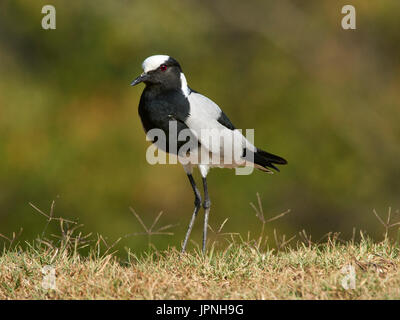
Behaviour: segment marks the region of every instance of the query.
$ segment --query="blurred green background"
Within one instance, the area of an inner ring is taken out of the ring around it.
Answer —
[[[224,232],[257,233],[261,226],[248,202],[256,202],[256,192],[260,193],[266,215],[271,216],[291,208],[290,214],[268,226],[268,233],[274,228],[290,236],[304,229],[316,239],[330,231],[341,231],[344,238],[351,236],[353,227],[365,230],[374,237],[381,237],[382,229],[372,212],[373,207],[384,217],[390,205],[395,211],[400,205],[400,2],[396,0],[367,1],[351,1],[357,11],[357,30],[343,30],[341,8],[349,1],[193,1],[66,1],[0,0],[0,233],[7,235],[23,227],[22,239],[31,239],[42,231],[46,221],[29,206],[29,201],[48,213],[52,199],[56,200],[55,215],[77,220],[84,225],[84,232],[98,233],[112,240],[130,233],[141,232],[141,226],[128,209],[131,205],[148,225],[160,211],[165,211],[158,225],[175,224],[173,236],[154,236],[152,240],[159,249],[181,243],[192,212],[193,194],[181,165],[149,165],[144,157],[148,146],[137,112],[138,103],[143,87],[129,87],[130,82],[141,73],[141,61],[152,54],[168,54],[180,61],[190,86],[218,103],[238,128],[255,128],[255,145],[287,158],[290,164],[273,176],[256,171],[251,176],[236,176],[232,170],[213,169],[208,177],[212,206],[209,224],[215,228],[228,218]],[[53,4],[57,11],[57,30],[43,30],[41,7],[46,4]],[[120,244],[139,251],[146,248],[147,237],[137,236],[123,239]],[[201,243],[202,211],[191,238]],[[59,230],[56,225],[49,233]]]

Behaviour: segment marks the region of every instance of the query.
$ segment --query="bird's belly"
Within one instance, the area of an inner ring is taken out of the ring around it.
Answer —
[[[231,155],[220,153],[211,153],[208,149],[201,145],[199,147],[190,151],[190,153],[182,154],[178,155],[179,162],[183,164],[199,165],[206,165],[210,167],[231,168],[236,168],[242,166],[248,165],[244,159],[240,156],[232,154]]]

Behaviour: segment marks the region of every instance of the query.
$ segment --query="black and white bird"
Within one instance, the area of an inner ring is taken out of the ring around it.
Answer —
[[[166,136],[166,141],[170,141],[172,135],[170,122],[174,120],[178,135],[184,131],[188,132],[184,141],[179,140],[175,134],[177,148],[172,150],[168,144],[162,143],[156,139],[151,139],[156,146],[164,151],[176,154],[180,160],[185,159],[182,163],[195,195],[194,209],[182,247],[184,253],[196,217],[201,206],[201,196],[191,173],[196,165],[199,169],[202,179],[204,191],[204,198],[203,207],[205,211],[203,230],[203,238],[202,249],[204,254],[206,247],[207,230],[211,202],[209,197],[206,178],[211,167],[224,167],[233,168],[241,166],[253,166],[263,171],[271,173],[271,168],[279,171],[273,164],[282,165],[288,163],[285,159],[257,148],[246,139],[234,126],[218,105],[205,96],[191,89],[188,85],[180,64],[173,58],[167,55],[154,55],[145,59],[142,66],[144,72],[130,84],[134,86],[142,82],[146,85],[141,97],[138,110],[145,131],[148,136],[152,129],[162,130]],[[217,141],[222,141],[220,137],[229,139],[223,140],[225,145],[211,142],[208,135],[203,135],[202,131],[219,135]],[[184,148],[183,154],[180,150],[188,140],[195,141],[188,150]],[[205,160],[199,155],[208,154]],[[225,141],[229,141],[229,147]]]

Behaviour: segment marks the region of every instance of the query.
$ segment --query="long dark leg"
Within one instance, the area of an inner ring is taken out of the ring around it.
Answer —
[[[206,243],[207,237],[208,221],[211,203],[208,192],[207,182],[205,177],[203,177],[202,180],[203,180],[204,194],[204,201],[203,206],[205,210],[204,224],[203,233],[203,244],[202,249],[203,255],[206,251]]]
[[[195,195],[195,199],[194,203],[195,207],[188,228],[185,238],[183,243],[181,252],[184,253],[185,251],[188,240],[194,224],[195,219],[201,206],[201,198],[200,193],[196,185],[193,177],[192,174],[187,174],[192,187]]]

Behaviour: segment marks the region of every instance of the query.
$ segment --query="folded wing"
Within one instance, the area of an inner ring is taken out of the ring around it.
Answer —
[[[218,105],[208,98],[196,92],[192,92],[188,97],[190,105],[189,117],[184,122],[194,134],[200,142],[202,146],[214,156],[218,157],[228,164],[231,159],[234,162],[241,160],[246,148],[255,152],[256,148],[244,137],[240,131],[235,128],[227,116],[223,112]]]

